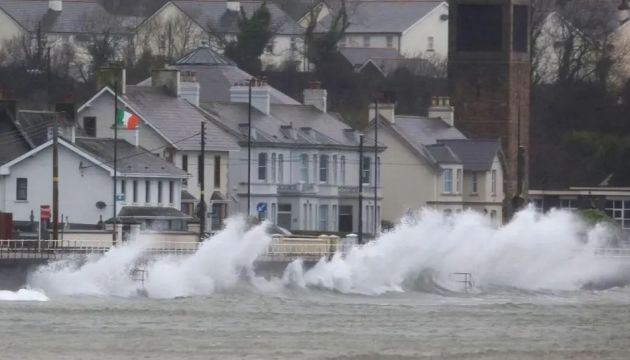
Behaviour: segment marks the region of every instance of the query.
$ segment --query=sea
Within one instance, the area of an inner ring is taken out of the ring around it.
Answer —
[[[26,286],[18,291],[0,290],[0,359],[5,360],[270,359],[406,360],[411,359],[488,360],[630,359],[630,273],[630,259],[601,257],[594,250],[605,245],[612,233],[603,226],[590,227],[570,212],[554,211],[543,216],[528,208],[507,225],[496,228],[483,216],[470,212],[448,217],[428,209],[402,220],[394,230],[380,235],[379,239],[306,269],[299,259],[288,265],[279,276],[256,273],[256,260],[271,242],[264,224],[247,229],[242,218],[231,219],[224,230],[206,241],[196,253],[186,257],[166,256],[142,264],[141,259],[152,239],[148,234],[97,257],[60,260],[31,271]],[[143,285],[130,274],[141,265],[148,275]]]

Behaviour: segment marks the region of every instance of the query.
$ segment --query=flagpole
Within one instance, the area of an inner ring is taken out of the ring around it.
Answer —
[[[114,83],[114,93],[115,97],[114,108],[114,155],[113,167],[114,173],[113,177],[114,179],[113,210],[113,233],[112,238],[113,246],[117,245],[117,186],[117,134],[118,100],[118,83],[116,80]]]

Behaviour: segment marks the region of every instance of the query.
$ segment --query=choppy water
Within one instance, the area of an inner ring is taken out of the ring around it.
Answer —
[[[269,242],[263,226],[246,231],[238,218],[231,222],[225,231],[206,242],[196,254],[186,258],[162,258],[148,265],[147,298],[136,296],[139,285],[128,276],[151,239],[140,239],[80,265],[71,261],[55,263],[30,274],[30,288],[15,292],[0,291],[0,313],[0,358],[25,360],[168,359],[453,359],[496,360],[581,359],[630,359],[630,288],[605,286],[612,283],[623,284],[630,279],[630,269],[625,263],[595,256],[593,252],[608,236],[605,228],[588,229],[569,213],[556,212],[540,218],[531,211],[524,211],[510,224],[496,231],[474,213],[446,219],[439,214],[426,212],[369,245],[305,271],[298,260],[289,266],[281,278],[263,279],[250,272],[249,277],[242,278]],[[475,288],[466,294],[450,274],[461,271],[474,273]],[[587,291],[593,284],[609,290]]]

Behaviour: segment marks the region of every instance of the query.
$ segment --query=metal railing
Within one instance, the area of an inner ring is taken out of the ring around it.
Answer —
[[[93,240],[44,240],[40,241],[34,240],[0,240],[0,258],[58,258],[74,254],[83,254],[104,253],[110,250],[112,246],[111,241]],[[263,254],[269,257],[319,257],[330,256],[338,252],[345,253],[349,252],[354,246],[349,243],[320,241],[316,238],[293,239],[288,237],[286,242],[272,242]],[[203,243],[196,242],[156,241],[151,243],[143,250],[147,253],[158,254],[190,254],[196,252]],[[625,258],[630,259],[630,248],[595,248],[592,253],[600,257]]]
[[[58,258],[73,254],[93,254],[104,253],[110,250],[112,246],[111,241],[83,240],[70,241],[66,240],[2,240],[0,244],[0,258]],[[317,242],[316,238],[309,239],[300,239],[304,242],[298,243],[293,242],[287,243],[273,243],[267,246],[266,251],[262,254],[271,257],[286,256],[321,257],[331,255],[339,251],[348,252],[352,246],[325,242]],[[156,241],[147,245],[143,252],[154,254],[190,254],[196,252],[203,243],[195,242],[164,242]]]

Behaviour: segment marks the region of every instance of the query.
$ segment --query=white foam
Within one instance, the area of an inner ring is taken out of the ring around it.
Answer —
[[[39,301],[44,302],[50,300],[43,291],[30,289],[21,289],[15,292],[11,291],[0,291],[0,301]]]

